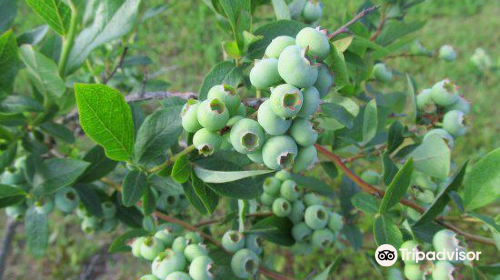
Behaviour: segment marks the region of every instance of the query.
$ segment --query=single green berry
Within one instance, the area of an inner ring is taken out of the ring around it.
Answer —
[[[197,115],[197,111],[199,106],[199,101],[193,99],[189,99],[183,107],[181,111],[181,123],[185,131],[192,133],[194,133],[198,130],[202,128],[202,125],[199,123]]]
[[[109,219],[104,219],[102,225],[102,231],[106,233],[110,233],[114,231],[118,225],[119,224],[119,220],[116,218],[107,218]]]
[[[252,277],[257,273],[260,261],[257,255],[252,251],[248,249],[242,249],[237,251],[233,257],[232,256],[231,265],[233,271],[236,276],[242,279],[246,279]]]
[[[478,70],[483,71],[490,69],[493,65],[492,59],[491,58],[486,51],[482,48],[476,48],[473,54],[470,58],[471,63],[476,66]],[[500,63],[496,64],[500,66]]]
[[[295,40],[293,37],[285,36],[279,36],[275,38],[274,38],[271,42],[267,47],[265,51],[265,53],[266,57],[273,58],[279,58],[280,55],[285,48],[292,45],[295,45]]]
[[[251,153],[247,154],[247,157],[255,163],[261,164],[265,163],[263,161],[262,154],[262,150],[258,150],[258,151]]]
[[[275,177],[280,180],[283,181],[290,179],[293,179],[292,173],[286,170],[279,170],[281,171],[276,172]]]
[[[244,235],[237,231],[231,230],[225,233],[222,239],[222,245],[225,250],[233,253],[241,249],[245,246],[245,239]]]
[[[329,220],[328,213],[324,206],[320,205],[314,205],[306,208],[305,215],[305,222],[311,229],[315,230],[324,229],[327,224]]]
[[[143,243],[146,238],[147,237],[137,237],[139,238],[135,238],[130,245],[133,256],[134,256],[137,258],[142,258],[140,251],[141,244]]]
[[[315,81],[314,86],[318,89],[320,96],[320,98],[324,98],[330,91],[334,84],[334,77],[328,66],[324,64],[320,64],[318,68],[318,76],[316,82]]]
[[[201,243],[203,242],[203,238],[201,236],[198,232],[189,232],[185,234],[185,238],[188,240],[189,244],[196,244]]]
[[[319,248],[324,248],[329,246],[332,245],[335,240],[335,235],[331,230],[327,228],[326,228],[316,230],[312,233],[311,240],[311,244],[316,247]]]
[[[230,137],[231,143],[236,151],[240,153],[247,154],[255,152],[262,148],[265,141],[265,135],[264,131],[257,121],[245,118],[239,121],[231,128]]]
[[[306,88],[302,91],[303,97],[303,104],[301,109],[297,115],[299,117],[307,119],[309,118],[318,110],[320,102],[320,95],[318,89],[317,89],[313,86]]]
[[[318,137],[318,131],[314,127],[312,123],[305,119],[299,118],[294,120],[290,129],[290,133],[293,138],[298,145],[304,146],[308,146],[312,145],[317,141]]]
[[[158,239],[154,237],[147,237],[142,243],[140,247],[140,252],[142,257],[147,260],[153,261],[158,255],[158,254],[164,250],[164,244]]]
[[[263,157],[264,164],[268,167],[274,170],[284,169],[292,167],[294,161],[296,157],[298,152],[298,148],[294,140],[288,136],[284,135],[282,136],[275,136],[267,140],[263,147],[262,153]]]
[[[236,89],[226,84],[216,85],[211,88],[207,94],[207,99],[210,100],[217,99],[223,101],[230,115],[232,116],[236,115],[238,110],[241,103],[241,99]]]
[[[246,117],[246,106],[242,103],[241,102],[237,110],[236,115],[244,117]]]
[[[330,43],[327,37],[327,31],[319,27],[315,28],[309,27],[305,27],[297,34],[296,39],[296,44],[304,49],[308,49],[311,54],[317,57],[318,60],[321,61],[325,59],[329,55],[330,51]]]
[[[412,186],[418,186],[425,189],[430,190],[434,192],[437,188],[437,184],[432,181],[428,176],[421,172],[419,172],[415,170],[412,174],[411,183]],[[432,131],[427,132],[426,136],[431,132],[437,129],[430,130]],[[445,133],[449,135],[446,131],[443,130]],[[424,142],[426,137],[424,135]]]
[[[19,221],[23,219],[25,215],[27,208],[25,203],[23,202],[22,202],[15,205],[12,205],[5,208],[6,215],[11,218],[17,221]]]
[[[192,261],[197,257],[202,256],[207,256],[208,254],[208,250],[205,245],[201,244],[191,244],[187,245],[184,251],[184,255],[187,260],[191,262]]]
[[[299,88],[305,88],[311,86],[316,82],[318,75],[318,68],[315,61],[307,50],[296,45],[292,45],[285,48],[280,55],[278,62],[278,70],[281,77],[286,83]]]
[[[273,111],[272,106],[270,100],[265,100],[260,106],[258,110],[257,118],[258,122],[262,127],[265,131],[267,133],[271,135],[281,135],[285,133],[290,127],[292,123],[292,120],[283,118],[279,116]]]
[[[459,252],[464,250],[464,247],[460,246],[460,242],[456,235],[456,233],[448,229],[444,229],[437,232],[433,237],[433,241],[432,243],[436,252],[440,252],[444,251],[449,253],[458,251]],[[456,262],[454,261],[458,261],[458,254],[455,254],[453,259],[446,255],[446,260]]]
[[[416,96],[416,100],[417,108],[422,111],[426,113],[434,113],[436,110],[436,106],[432,98],[432,90],[430,89],[425,89],[421,91],[421,93]]]
[[[306,208],[304,204],[301,200],[296,200],[298,201],[293,202],[291,211],[288,217],[294,224],[296,224],[302,221],[304,217],[305,210]]]
[[[45,215],[47,215],[51,213],[54,208],[54,203],[52,199],[48,197],[44,197],[34,202],[35,210],[39,213]]]
[[[415,39],[412,43],[410,47],[410,52],[413,54],[429,54],[429,53],[423,44],[417,39]]]
[[[151,274],[147,274],[149,275],[144,275],[138,280],[162,280],[160,279],[155,276]]]
[[[433,202],[435,198],[434,193],[433,191],[429,190],[422,190],[416,189],[416,193],[415,194],[417,201],[425,204],[429,204]]]
[[[168,248],[164,251],[159,253],[155,258],[152,264],[152,274],[161,279],[165,279],[168,275],[176,271],[183,271],[186,267],[186,261],[183,255]]]
[[[230,138],[230,134],[228,133],[226,133],[222,135],[222,140],[221,145],[219,149],[223,151],[229,151],[233,150],[232,143],[231,145]]]
[[[171,229],[172,228],[166,227],[164,228],[159,230],[155,233],[154,237],[155,237],[161,241],[164,245],[166,247],[170,247],[172,246],[175,239],[175,235]]]
[[[404,273],[405,277],[409,280],[421,280],[425,279],[425,273],[422,269],[420,265],[414,264],[407,264],[405,263],[404,269]]]
[[[274,113],[279,117],[284,118],[294,117],[298,114],[302,107],[303,103],[303,95],[301,91],[297,88],[288,84],[282,84],[273,89],[269,101],[269,105]],[[282,125],[279,130],[283,129],[284,125]],[[269,116],[266,117],[270,118]]]
[[[291,212],[292,207],[290,203],[290,202],[283,198],[278,198],[273,202],[272,209],[274,214],[279,217],[284,217],[288,216]]]
[[[264,244],[261,236],[252,234],[253,235],[247,235],[245,238],[245,242],[246,248],[252,251],[256,254],[259,255],[262,253]]]
[[[281,82],[282,80],[279,74],[278,69],[278,59],[274,58],[265,58],[267,59],[257,60],[254,66],[251,70],[249,76],[251,84],[257,89],[265,89],[277,84]]]
[[[446,108],[447,111],[456,110],[463,112],[466,116],[467,115],[470,113],[470,102],[463,98],[464,97],[459,96],[458,100],[454,103]]]
[[[245,117],[238,115],[236,115],[232,117],[228,120],[227,125],[228,127],[232,127],[233,126],[239,121]]]
[[[419,243],[413,240],[408,240],[401,244],[399,251],[401,252],[401,256],[405,255],[406,256],[408,251],[409,253],[410,251],[409,258],[405,257],[404,261],[406,266],[407,265],[416,265],[417,261],[415,257],[414,257],[419,250]],[[403,259],[403,257],[400,258]]]
[[[344,224],[342,216],[340,214],[333,212],[331,213],[330,213],[328,221],[328,228],[330,228],[334,233],[338,232],[343,228],[343,224]]]
[[[435,280],[451,280],[456,279],[453,277],[453,273],[455,269],[455,267],[450,263],[449,262],[440,260],[436,262],[434,268],[432,272],[432,279]]]
[[[117,211],[114,203],[110,201],[106,201],[101,204],[101,207],[104,219],[109,219],[115,217]]]
[[[381,82],[386,83],[390,82],[393,78],[392,70],[388,69],[384,63],[378,63],[374,65],[373,70],[373,75],[375,78],[376,79]]]
[[[67,187],[69,188],[64,188],[56,192],[54,201],[57,208],[63,212],[67,213],[71,212],[78,207],[79,202],[79,198],[77,192],[72,188]]]
[[[310,145],[310,146],[303,147],[299,147],[298,152],[298,154],[294,162],[293,171],[297,173],[300,172],[308,170],[313,168],[315,163],[318,161],[317,152],[317,151],[314,145]]]
[[[460,111],[456,110],[453,110],[446,113],[443,118],[443,128],[449,133],[454,136],[460,136],[466,133],[468,129],[467,128],[464,124],[465,118],[464,113]]]
[[[293,228],[292,229],[292,236],[294,237],[295,241],[300,242],[308,240],[312,233],[312,231],[304,222],[300,222],[302,223],[295,224]]]
[[[260,198],[261,203],[265,206],[269,206],[268,207],[272,206],[273,203],[275,199],[275,197],[266,193],[263,193]]]
[[[191,263],[189,269],[189,274],[193,280],[211,280],[215,278],[216,268],[215,264],[212,259],[207,256],[199,256],[194,259]]]
[[[279,194],[282,182],[282,181],[278,179],[275,177],[269,177],[264,180],[263,187],[264,192],[272,196],[276,196]]]
[[[437,135],[447,142],[448,146],[451,148],[455,147],[454,146],[454,139],[452,135],[445,130],[443,129],[433,129],[429,131],[424,135],[423,141],[425,141],[430,137],[433,135]]]
[[[98,228],[100,224],[98,218],[94,216],[88,216],[84,217],[81,224],[81,228],[83,232],[87,234],[91,234],[95,232]]]
[[[290,202],[294,202],[298,199],[300,195],[300,191],[295,181],[291,180],[286,180],[281,184],[280,191],[281,196]]]
[[[176,238],[175,238],[172,244],[172,250],[174,250],[176,252],[183,254],[185,249],[190,243],[189,239],[188,241],[184,236],[180,236]]]
[[[365,170],[361,175],[361,179],[367,183],[373,185],[378,185],[380,184],[381,176],[379,173],[373,170]]]
[[[191,277],[187,274],[183,272],[179,272],[177,271],[178,272],[174,272],[166,277],[165,280],[192,280]]]
[[[202,128],[195,133],[193,137],[193,145],[196,147],[200,154],[207,156],[211,155],[219,150],[222,143],[222,137],[216,132],[211,131],[206,128]]]
[[[309,194],[304,195],[304,199],[303,200],[305,205],[309,207],[309,206],[318,205],[322,205],[323,202],[322,201],[316,194],[312,193],[307,193]]]
[[[224,103],[221,99],[216,98],[212,99],[208,99],[200,103],[197,110],[197,117],[199,122],[202,126],[208,130],[213,131],[217,131],[221,129],[226,125],[229,118],[229,113]]]
[[[457,54],[453,47],[449,45],[443,45],[439,50],[439,57],[444,60],[448,62],[451,62],[455,60],[457,56]]]
[[[459,95],[459,91],[457,86],[452,82],[448,78],[437,83],[432,87],[431,96],[433,100],[437,105],[444,106],[449,106],[453,104],[458,101]]]
[[[313,1],[309,0],[304,7],[303,12],[302,10],[302,15],[306,22],[311,23],[318,21],[322,16],[323,14],[323,5],[321,2],[317,1]]]

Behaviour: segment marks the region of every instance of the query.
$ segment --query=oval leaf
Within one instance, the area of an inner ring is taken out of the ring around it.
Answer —
[[[26,194],[23,190],[17,187],[7,186],[9,185],[0,184],[0,208],[2,208],[19,203],[20,202],[25,198]]]
[[[220,171],[208,170],[198,166],[194,166],[194,170],[197,176],[203,181],[207,183],[224,183],[231,182],[243,179],[249,177],[261,175],[270,173],[275,171],[273,170],[261,170],[239,171]]]
[[[404,197],[411,182],[411,177],[413,170],[413,160],[411,157],[403,166],[398,172],[394,178],[391,183],[387,188],[386,192],[382,200],[379,210],[380,213],[386,213],[390,208],[394,206]],[[380,244],[385,244],[384,242]]]
[[[145,174],[137,170],[133,170],[128,173],[125,178],[123,184],[122,201],[125,206],[130,207],[134,205],[140,200],[146,189],[148,185],[147,178]]]

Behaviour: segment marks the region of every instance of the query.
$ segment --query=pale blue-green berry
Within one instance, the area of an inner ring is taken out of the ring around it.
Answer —
[[[228,111],[231,116],[235,115],[241,103],[241,99],[236,89],[226,84],[216,85],[211,88],[207,94],[207,100],[216,99],[223,101]]]
[[[102,203],[101,202],[101,207],[104,220],[105,219],[109,219],[115,217],[117,211],[114,203],[110,201],[106,201]]]
[[[212,99],[208,99],[200,103],[197,109],[197,118],[200,124],[205,128],[211,131],[217,131],[224,127],[229,119],[229,113],[224,103],[221,99],[216,98]]]
[[[228,120],[227,125],[227,126],[231,127],[235,125],[238,121],[244,118],[245,117],[238,115],[236,115],[232,117]]]
[[[246,106],[242,103],[241,102],[237,110],[236,115],[243,116],[241,117],[246,117]]]
[[[377,172],[373,170],[365,170],[361,175],[361,179],[369,184],[374,185],[379,185],[380,183],[381,175]]]
[[[260,198],[261,201],[264,206],[272,206],[273,203],[275,199],[275,197],[266,193],[263,193]]]
[[[264,180],[263,187],[264,192],[272,196],[276,196],[279,194],[282,182],[282,181],[275,177],[269,177]]]
[[[417,39],[415,39],[412,43],[410,47],[410,52],[413,54],[428,54],[428,52],[424,45]]]
[[[454,103],[446,108],[447,111],[456,110],[460,111],[467,115],[470,113],[470,102],[465,99],[464,98],[459,96],[458,100]]]
[[[230,230],[225,233],[222,239],[222,245],[225,250],[233,253],[241,249],[245,246],[245,238],[243,234],[238,231]]]
[[[278,198],[273,202],[272,209],[273,212],[276,216],[281,217],[285,217],[289,215],[291,213],[292,207],[290,203],[290,202],[283,198]]]
[[[191,262],[192,261],[197,257],[202,256],[207,256],[208,254],[208,250],[205,245],[201,244],[191,244],[187,245],[184,251],[184,255],[187,260]]]
[[[107,218],[109,219],[104,219],[102,223],[102,231],[106,233],[109,233],[115,230],[119,223],[119,220],[116,218]]]
[[[298,118],[294,120],[290,129],[290,134],[298,145],[304,146],[308,146],[312,145],[317,141],[318,135],[318,131],[314,129],[313,124],[309,121],[302,118]]]
[[[262,153],[263,157],[264,164],[269,168],[275,170],[291,168],[296,157],[298,152],[298,148],[295,141],[289,136],[284,135],[282,136],[275,136],[267,140],[263,147]]]
[[[297,172],[302,172],[312,168],[318,160],[316,147],[315,149],[314,145],[310,145],[310,146],[303,147],[299,147],[298,152],[298,154],[294,162],[293,169],[294,172],[299,173]]]
[[[153,260],[157,257],[159,253],[163,251],[165,247],[161,240],[160,240],[153,236],[154,237],[147,237],[142,243],[140,247],[140,251],[141,255],[144,259],[152,261]]]
[[[330,214],[328,220],[328,228],[329,228],[334,232],[338,232],[343,228],[343,224],[344,224],[342,216],[340,214],[333,212],[331,213]]]
[[[464,123],[465,119],[464,113],[460,111],[456,110],[453,110],[446,113],[443,118],[443,129],[444,129],[449,133],[454,136],[460,136],[466,133],[468,129],[467,128]]]
[[[191,241],[187,240],[184,236],[180,236],[176,238],[175,238],[172,244],[172,250],[179,253],[184,254],[184,251],[188,244],[189,246],[190,242]]]
[[[454,147],[454,139],[452,135],[445,130],[443,129],[438,129],[440,128],[436,129],[433,129],[429,131],[424,135],[423,140],[424,141],[425,141],[430,137],[433,135],[437,135],[446,141],[449,147],[452,148]]]
[[[250,119],[245,118],[239,121],[231,128],[230,137],[231,143],[236,151],[243,154],[247,154],[255,152],[261,149],[265,141],[265,135],[264,131],[257,121]]]
[[[295,224],[293,228],[292,229],[292,235],[297,242],[300,242],[308,240],[312,233],[312,231],[304,222],[300,222],[302,223]]]
[[[263,239],[259,235],[251,234],[252,235],[247,235],[245,238],[245,244],[246,248],[252,251],[256,254],[259,255],[262,253],[264,244],[263,243]]]
[[[300,117],[307,119],[311,117],[318,109],[320,104],[320,95],[318,89],[317,89],[313,86],[306,88],[302,91],[303,97],[303,103],[302,107],[297,116]]]
[[[296,87],[303,88],[311,86],[316,82],[318,74],[318,68],[314,59],[305,51],[307,50],[296,45],[286,47],[280,55],[278,62],[278,70],[281,77],[286,83]]]
[[[293,179],[292,173],[286,170],[279,170],[281,171],[276,172],[275,177],[280,180],[283,181],[290,179]]]
[[[189,274],[193,280],[210,280],[215,279],[216,269],[215,263],[213,261],[210,257],[206,256],[199,256],[192,261],[189,267]]]
[[[64,188],[56,192],[54,201],[57,208],[63,212],[67,213],[71,212],[78,206],[79,202],[79,197],[76,191],[72,188],[67,187],[69,188]]]
[[[248,158],[254,162],[255,163],[261,164],[265,163],[263,161],[262,154],[262,150],[258,150],[258,151],[251,153],[247,154]]]
[[[298,199],[300,195],[300,191],[295,181],[291,180],[286,180],[281,184],[280,191],[281,196],[290,202],[294,202]]]
[[[295,40],[293,37],[287,36],[279,36],[275,38],[274,38],[271,42],[267,47],[265,51],[266,58],[267,57],[272,58],[279,58],[280,55],[285,48],[292,45],[295,45]]]
[[[195,133],[193,137],[193,144],[199,152],[201,154],[205,156],[211,155],[219,150],[222,143],[222,137],[216,132],[211,131],[206,128],[202,128]]]
[[[304,204],[301,200],[296,200],[298,201],[293,202],[291,211],[288,217],[294,224],[296,224],[302,221],[303,221],[304,215],[305,210],[306,208]]]
[[[164,227],[166,228],[161,229],[156,232],[154,236],[160,240],[162,241],[166,248],[167,247],[171,247],[175,239],[175,235],[169,227]]]
[[[432,271],[432,279],[435,280],[451,280],[456,279],[453,277],[453,273],[455,269],[455,268],[452,264],[446,261],[445,261],[440,260],[436,262]]]
[[[296,44],[304,49],[308,49],[311,54],[317,57],[318,60],[321,61],[325,59],[329,55],[330,51],[330,45],[329,41],[327,37],[327,31],[319,27],[315,28],[309,27],[305,27],[297,34],[296,39]]]
[[[334,77],[329,68],[324,64],[320,64],[318,68],[318,76],[316,82],[315,81],[314,86],[318,89],[320,96],[320,98],[324,98],[330,91],[334,84]]]
[[[35,210],[39,213],[45,215],[49,215],[47,214],[51,213],[54,208],[54,203],[51,197],[44,197],[34,202]]]
[[[188,242],[188,244],[195,244],[202,243],[203,241],[203,239],[201,235],[197,232],[189,232],[185,234],[185,237]]]
[[[199,106],[199,101],[193,99],[189,99],[183,107],[181,111],[181,123],[185,131],[193,133],[202,128],[202,125],[199,123],[197,115],[197,111]]]
[[[373,75],[375,78],[377,80],[381,82],[387,83],[391,81],[393,79],[393,75],[391,70],[387,68],[385,64],[383,63],[378,63],[374,65],[373,70]]]
[[[326,228],[316,230],[312,233],[311,240],[311,244],[316,247],[320,248],[324,248],[328,246],[332,245],[335,240],[335,235],[331,230],[327,228]]]
[[[425,278],[425,273],[422,269],[420,265],[414,264],[407,264],[405,263],[404,269],[404,273],[405,277],[409,280],[424,280]]]
[[[457,86],[452,82],[448,78],[437,83],[432,87],[431,96],[433,100],[437,105],[444,106],[449,106],[453,104],[458,101],[459,95],[459,91]]]
[[[436,252],[445,251],[449,253],[455,252],[455,258],[452,259],[446,256],[447,261],[458,261],[457,251],[460,252],[464,250],[464,247],[460,246],[460,242],[456,235],[456,233],[448,229],[444,229],[439,231],[434,235],[432,243]]]
[[[456,52],[452,46],[448,45],[443,45],[439,50],[439,57],[444,60],[448,62],[454,61],[455,60],[457,56]]]
[[[255,253],[250,250],[246,249],[241,249],[235,253],[235,254],[232,258],[231,262],[231,266],[234,274],[239,278],[243,279],[247,279],[253,276],[257,273],[260,262],[258,257]]]
[[[95,232],[98,228],[100,224],[99,220],[97,217],[93,216],[85,216],[82,221],[81,226],[82,231],[87,234],[91,234]]]
[[[11,218],[17,221],[20,221],[24,216],[26,212],[27,208],[24,202],[22,202],[15,205],[12,205],[5,208],[6,215]]]
[[[483,48],[476,48],[473,55],[471,56],[470,60],[479,70],[483,71],[491,68],[493,64],[491,58],[486,52]]]
[[[316,230],[320,229],[325,228],[329,220],[329,217],[328,212],[324,206],[320,205],[314,205],[306,208],[304,218],[305,222],[311,229]]]
[[[138,237],[133,240],[130,246],[131,248],[132,255],[136,257],[137,258],[142,258],[140,251],[141,244],[143,243],[146,238],[147,237]]]
[[[435,198],[434,194],[435,193],[429,190],[423,190],[421,191],[417,189],[415,195],[415,196],[417,200],[418,201],[425,204],[429,204],[433,202]]]
[[[436,110],[436,105],[435,105],[431,95],[432,95],[432,90],[430,89],[425,89],[421,91],[421,93],[416,96],[416,100],[417,108],[422,111],[426,113],[434,113]]]
[[[303,104],[303,95],[301,91],[297,88],[288,84],[282,84],[273,89],[269,101],[269,105],[274,113],[278,116],[282,118],[286,118],[293,117],[297,115],[301,109]],[[280,131],[284,129],[285,125],[281,125],[279,129]]]
[[[323,12],[323,5],[321,2],[317,1],[313,1],[309,0],[304,7],[303,12],[302,10],[302,15],[305,20],[310,23],[318,21],[322,16]]]
[[[399,251],[401,255],[401,259],[405,261],[405,265],[417,264],[417,261],[415,257],[414,257],[419,250],[419,243],[413,240],[408,240],[401,244]],[[406,257],[408,251],[409,253],[410,251],[409,258]],[[405,254],[405,259],[402,258],[403,254]]]
[[[265,131],[267,133],[271,135],[281,135],[285,133],[290,127],[292,123],[292,120],[283,118],[275,114],[271,106],[271,101],[266,99],[260,106],[258,110],[257,119],[259,123]]]
[[[249,75],[250,81],[253,86],[258,89],[265,89],[277,84],[282,81],[278,71],[278,59],[274,58],[265,58],[267,59],[257,60],[254,66],[251,70]]]
[[[162,280],[160,279],[155,276],[151,274],[147,274],[149,275],[144,275],[138,280]]]
[[[176,271],[183,271],[186,267],[186,261],[183,255],[168,248],[164,251],[159,253],[152,263],[152,274],[161,279],[165,279],[167,276]]]
[[[167,193],[163,194],[162,194],[158,200],[158,203],[161,203],[162,205],[165,209],[170,210],[176,209],[179,205],[180,201],[180,195],[176,193],[171,193],[165,194]]]
[[[174,272],[165,278],[165,280],[193,280],[189,275],[183,272],[177,272],[179,271],[175,272]]]
[[[323,203],[322,201],[316,194],[312,193],[307,193],[309,194],[304,195],[304,199],[303,200],[305,205],[308,206],[316,205],[320,205]]]

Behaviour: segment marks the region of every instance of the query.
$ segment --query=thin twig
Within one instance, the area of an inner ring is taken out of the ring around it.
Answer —
[[[382,9],[380,21],[375,32],[370,38],[371,41],[374,41],[380,34],[386,22],[387,18],[385,16],[385,9]]]
[[[2,247],[0,253],[0,280],[2,280],[5,269],[5,266],[7,258],[8,257],[13,238],[14,238],[15,234],[16,227],[19,225],[19,222],[9,218],[7,221],[2,242]]]
[[[104,73],[103,75],[103,84],[107,84],[113,77],[116,73],[119,68],[122,68],[124,60],[128,51],[128,46],[125,46],[123,51],[121,55],[118,63],[116,66],[109,75],[108,77],[105,77]]]
[[[367,8],[362,11],[355,16],[355,17],[332,33],[328,35],[329,39],[333,38],[342,33],[348,32],[349,30],[349,26],[360,20],[364,17],[368,15],[375,10],[376,10],[381,6],[373,6],[368,8]]]

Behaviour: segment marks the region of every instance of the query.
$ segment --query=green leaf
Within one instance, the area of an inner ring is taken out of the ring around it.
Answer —
[[[43,162],[36,171],[34,178],[34,185],[37,193],[44,194],[50,194],[55,192],[60,189],[68,186],[75,182],[78,177],[82,174],[89,165],[89,163],[79,160],[67,158],[54,158],[43,161]]]
[[[128,252],[131,250],[130,245],[128,245],[134,238],[139,237],[145,236],[149,233],[146,230],[142,229],[133,229],[124,233],[118,237],[114,239],[108,250],[109,253],[113,253]]]
[[[8,31],[1,36],[0,37],[0,101],[5,96],[11,94],[13,90],[13,86],[15,78],[18,72],[18,49],[16,39],[12,31]]]
[[[361,211],[365,212],[366,213],[374,214],[378,213],[380,207],[380,203],[378,199],[371,195],[367,193],[363,192],[360,192],[351,197],[351,201],[352,205]]]
[[[494,233],[499,234],[500,232],[500,224],[499,224],[491,217],[485,215],[474,213],[468,213],[468,215],[482,222],[491,229]]]
[[[399,38],[416,31],[423,27],[426,23],[423,21],[419,21],[407,22],[396,20],[392,20],[386,23],[382,31],[376,39],[376,43],[383,45],[387,45],[391,43]]]
[[[392,153],[394,151],[403,143],[404,139],[403,133],[404,131],[404,126],[398,121],[394,121],[391,125],[389,129],[387,143],[387,151],[388,153]]]
[[[354,37],[353,36],[349,36],[335,41],[333,41],[333,43],[338,51],[343,53],[344,52],[348,49],[352,42]]]
[[[347,128],[349,129],[352,128],[353,124],[354,116],[344,107],[340,105],[333,103],[324,103],[320,106],[323,114],[328,117],[332,118],[336,120]]]
[[[284,246],[290,246],[294,244],[295,240],[291,234],[291,230],[294,224],[287,218],[280,218],[276,216],[271,216],[261,220],[254,224],[252,228],[247,232],[261,235],[265,239],[273,243],[278,244]]]
[[[274,170],[260,170],[238,171],[221,171],[209,170],[195,165],[194,170],[196,174],[200,179],[206,183],[218,183],[216,184],[232,182],[243,179],[249,177],[257,176],[266,174],[274,172]]]
[[[399,203],[400,199],[404,197],[411,182],[411,177],[413,170],[413,160],[411,157],[403,166],[398,172],[394,178],[391,183],[387,188],[379,209],[379,212],[383,214],[385,213],[392,207]]]
[[[18,45],[19,46],[26,44],[32,45],[36,45],[40,43],[45,37],[46,36],[49,29],[50,28],[46,25],[41,25],[25,32],[17,37]]]
[[[34,207],[30,207],[27,212],[25,219],[25,233],[27,245],[28,252],[29,252],[36,257],[40,257],[44,254],[48,244],[49,231],[48,226],[48,222],[47,217],[43,214],[39,213]]]
[[[416,88],[415,84],[411,77],[407,74],[406,76],[407,80],[407,84],[408,88],[406,92],[406,102],[404,109],[404,113],[408,116],[408,120],[413,123],[415,122],[417,117],[416,98],[416,92],[415,88]]]
[[[180,111],[180,107],[170,107],[159,110],[148,116],[140,127],[138,131],[134,148],[134,160],[138,163],[144,165],[151,163],[153,164],[159,160],[163,161],[165,159],[167,150],[173,145],[177,143],[179,136],[183,130],[181,124]]]
[[[331,44],[331,48],[329,57],[327,58],[326,63],[328,65],[335,75],[335,83],[337,88],[341,88],[349,84],[349,76],[347,67],[344,56],[336,47],[334,44]]]
[[[209,255],[209,256],[215,263],[217,267],[217,272],[215,276],[215,280],[238,280],[241,278],[236,277],[231,266],[231,261],[232,257],[233,256],[222,250],[210,250]]]
[[[259,176],[255,178],[250,177],[240,180],[232,182],[227,183],[215,184],[208,184],[206,185],[219,195],[237,199],[252,199],[257,197],[261,195],[263,191],[262,188],[263,181],[265,176]]]
[[[386,151],[382,156],[383,166],[383,174],[382,178],[385,185],[389,185],[392,181],[396,175],[399,170],[397,166],[395,165],[390,156],[389,152]]]
[[[82,203],[88,211],[92,216],[102,217],[102,212],[101,203],[104,201],[102,195],[101,197],[102,191],[99,187],[93,184],[82,184],[76,183],[73,187],[77,192]]]
[[[373,231],[376,244],[379,246],[385,244],[389,244],[393,246],[398,250],[403,241],[402,233],[397,226],[390,218],[383,215],[380,215],[375,218]]]
[[[328,277],[332,268],[334,264],[335,263],[332,263],[323,271],[319,274],[313,277],[312,280],[328,280]]]
[[[111,159],[118,161],[127,161],[131,156],[134,143],[134,128],[131,111],[123,96],[116,90],[104,85],[95,85],[75,84],[75,90],[76,98],[80,119],[80,123],[85,133],[93,140],[104,148],[107,156]]]
[[[297,18],[301,15],[304,8],[307,2],[307,0],[293,0],[289,5],[289,7],[290,13],[293,19]]]
[[[131,170],[125,177],[123,183],[122,198],[122,202],[124,206],[130,207],[135,205],[141,198],[145,191],[148,186],[147,178],[146,174],[143,173],[137,170]]]
[[[4,172],[5,168],[9,167],[13,162],[16,156],[17,150],[17,142],[14,142],[9,145],[8,145],[6,149],[0,152],[0,174]]]
[[[71,11],[69,7],[61,0],[26,0],[29,6],[57,33],[63,36],[67,34],[69,30],[70,21],[71,17]]]
[[[54,61],[38,52],[30,45],[24,45],[19,48],[22,61],[23,61],[27,68],[28,76],[35,87],[44,97],[53,102],[62,97],[65,92],[66,88],[64,81],[59,77],[57,66]]]
[[[442,212],[450,201],[449,192],[456,191],[461,185],[466,171],[467,165],[467,161],[453,177],[450,182],[446,187],[441,190],[432,203],[427,209],[424,214],[422,214],[418,221],[414,225],[419,225],[431,221]]]
[[[190,203],[200,214],[204,215],[208,213],[205,205],[197,194],[194,188],[193,183],[190,179],[189,181],[183,184],[182,184],[185,196]]]
[[[205,77],[199,91],[199,99],[202,100],[206,99],[208,92],[213,86],[222,84],[226,84],[234,88],[236,88],[242,79],[242,71],[241,67],[236,66],[233,62],[229,61],[223,61],[214,66],[210,71]]]
[[[75,142],[75,138],[72,131],[70,130],[64,125],[52,122],[48,122],[40,125],[40,129],[44,132],[54,137],[67,143],[73,143]]]
[[[44,112],[44,106],[38,102],[33,98],[28,96],[18,95],[10,95],[1,102],[0,106],[0,110],[10,113],[38,112]]]
[[[142,210],[144,215],[147,216],[151,215],[155,210],[156,209],[156,205],[157,199],[151,188],[146,188],[146,189],[142,197]]]
[[[25,191],[18,187],[13,187],[8,185],[0,184],[0,208],[2,208],[19,203],[20,202],[24,199],[25,199],[26,195]]]
[[[465,181],[464,194],[464,205],[466,210],[468,211],[476,209],[486,205],[494,201],[500,196],[500,148],[497,148],[478,161],[472,168]]]
[[[177,159],[174,163],[171,174],[172,179],[179,183],[184,183],[188,181],[191,175],[192,168],[191,164],[192,163],[188,160],[187,155],[182,155],[181,157],[177,158]]]
[[[363,130],[362,145],[366,145],[369,141],[371,141],[376,134],[378,125],[378,117],[376,100],[374,97],[366,106],[364,114],[363,123]]]
[[[78,180],[78,182],[85,183],[89,183],[94,181],[100,179],[109,173],[114,170],[118,162],[114,161],[110,159],[105,156],[104,149],[100,146],[96,145],[85,154],[83,160],[90,164]]]
[[[100,1],[97,10],[100,13],[97,13],[92,24],[88,27],[82,30],[77,37],[69,55],[67,67],[67,74],[75,71],[85,60],[92,51],[101,45],[120,38],[128,33],[135,27],[137,22],[140,0],[126,0],[124,1]]]
[[[11,26],[14,21],[15,18],[17,13],[18,4],[18,0],[0,0],[0,7],[3,7],[0,11],[0,34],[1,34],[8,30]]]
[[[127,207],[123,205],[123,204],[119,202],[123,199],[120,198],[121,195],[117,192],[115,192],[112,197],[114,201],[115,205],[117,209],[116,217],[122,222],[127,225],[133,228],[142,228],[142,223],[144,219],[144,217],[142,213],[135,206]]]
[[[447,177],[450,171],[450,163],[451,153],[450,149],[446,143],[442,138],[437,135],[432,135],[434,136],[429,137],[424,141],[409,155],[414,158],[414,169],[431,176],[442,179]]]
[[[290,10],[289,9],[286,2],[283,0],[272,0],[272,2],[274,10],[276,17],[277,20],[290,20],[291,18]]]
[[[291,173],[292,179],[293,180],[300,186],[307,189],[311,190],[322,195],[332,197],[334,194],[332,187],[323,181],[314,177],[307,176],[303,176],[295,173]]]
[[[208,187],[207,187],[205,183],[198,178],[194,172],[192,173],[191,174],[191,182],[195,193],[205,207],[208,214],[212,214],[215,210],[217,206],[218,205],[219,199],[218,195],[212,190]]]

